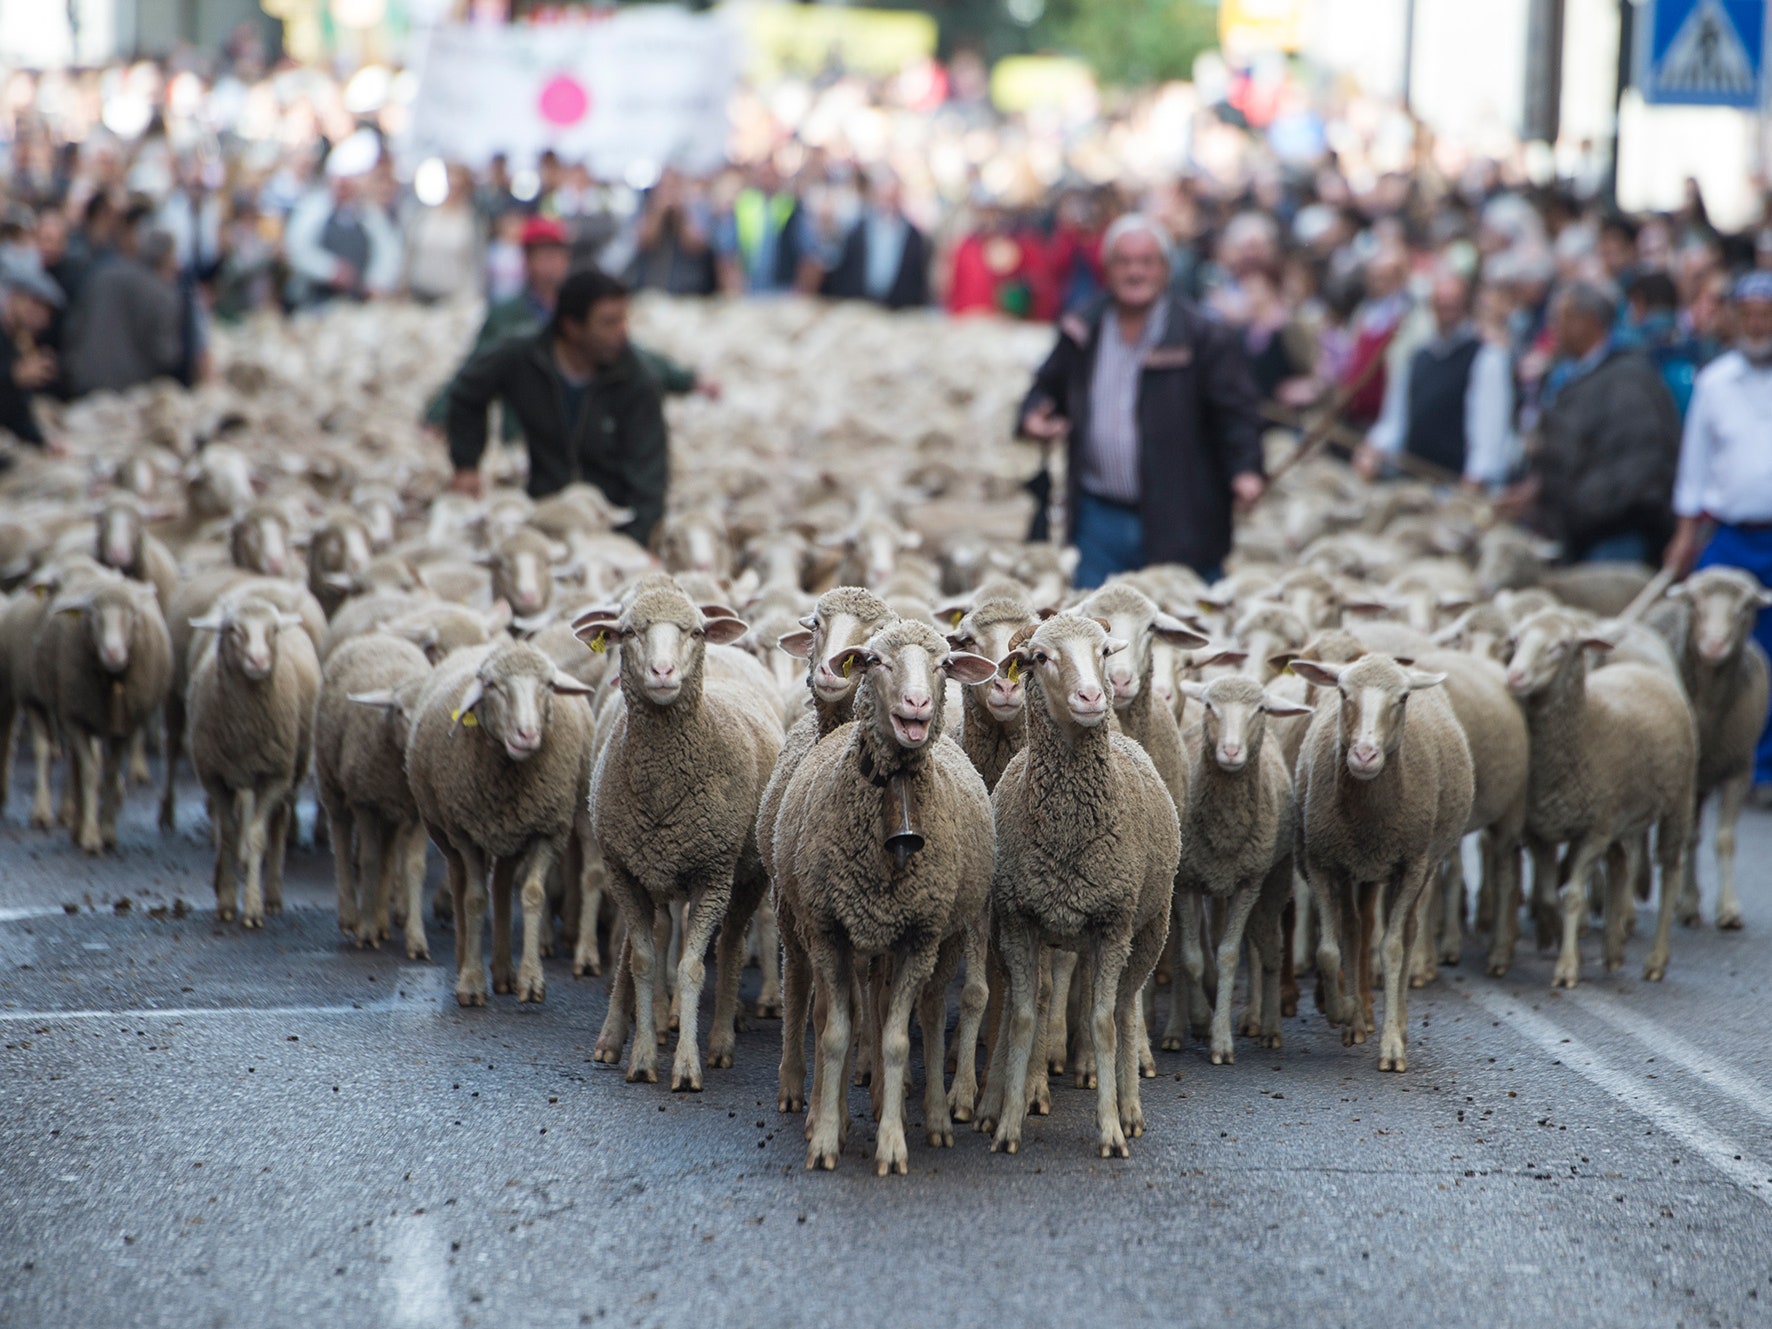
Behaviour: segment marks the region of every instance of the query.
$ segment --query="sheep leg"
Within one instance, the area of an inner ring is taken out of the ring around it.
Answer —
[[[766,892],[760,900],[755,914],[761,986],[754,1013],[760,1018],[781,1018],[783,1001],[781,986],[780,935],[778,923],[773,907]]]
[[[1139,1078],[1155,1078],[1157,1071],[1148,1031],[1150,1019],[1154,1017],[1154,1011],[1147,1010],[1147,1006],[1154,1004],[1154,980],[1147,979],[1139,994],[1139,998],[1135,1005],[1135,1057]],[[1165,919],[1164,937],[1167,941],[1167,919]]]
[[[710,1030],[708,1062],[709,1068],[720,1069],[732,1066],[735,1052],[735,1032],[740,1020],[739,990],[744,966],[744,949],[750,922],[767,893],[767,878],[758,864],[734,880],[716,944],[716,983],[713,1022]]]
[[[1390,884],[1396,898],[1390,899],[1382,947],[1386,1008],[1380,1042],[1379,1070],[1401,1073],[1406,1070],[1407,978],[1407,960],[1413,950],[1419,921],[1416,909],[1417,897],[1431,889],[1431,879],[1438,865],[1430,861],[1415,873],[1407,876],[1402,873]]]
[[[1037,953],[1035,984],[1035,1037],[1027,1085],[1028,1111],[1034,1115],[1050,1115],[1051,1099],[1049,1072],[1050,1022],[1054,950],[1042,944]],[[1087,1071],[1079,1065],[1078,1076],[1093,1075],[1093,1068]]]
[[[125,738],[107,738],[103,745],[103,771],[99,804],[99,829],[101,841],[105,848],[113,849],[117,848],[117,823],[124,792],[124,782],[130,740]]]
[[[1017,1153],[1026,1112],[1028,1069],[1036,1034],[1038,940],[1031,930],[1019,920],[1004,920],[998,923],[998,949],[1008,975],[1008,1028],[998,1036],[1000,1052],[994,1057],[980,1129],[995,1128],[991,1149],[995,1152]]]
[[[1052,994],[1048,1025],[1050,1032],[1046,1051],[1049,1073],[1061,1076],[1065,1071],[1070,1032],[1069,1022],[1073,983],[1079,958],[1076,952],[1065,950],[1054,950],[1052,960]]]
[[[239,831],[236,821],[233,802],[224,789],[211,788],[206,790],[212,813],[212,828],[215,844],[213,879],[218,921],[225,923],[233,922],[237,915],[236,894],[236,844]]]
[[[1501,852],[1500,832],[1493,827],[1480,834],[1482,874],[1477,896],[1477,904],[1473,921],[1473,929],[1480,933],[1492,933],[1496,925],[1498,860]]]
[[[943,1082],[944,1048],[946,1029],[946,990],[971,944],[973,928],[969,928],[944,940],[936,957],[933,973],[924,983],[918,997],[918,1019],[922,1034],[925,1066],[924,1121],[927,1141],[932,1147],[953,1147],[953,1124],[949,1108],[949,1097]],[[979,1005],[982,1013],[983,1000],[981,995]]]
[[[53,804],[50,783],[50,770],[52,755],[52,742],[46,719],[34,708],[26,708],[26,717],[31,739],[33,759],[33,796],[28,817],[29,825],[35,829],[49,829],[54,823]]]
[[[1415,941],[1408,955],[1408,983],[1413,988],[1424,987],[1437,979],[1438,959],[1434,951],[1434,938],[1440,927],[1442,895],[1430,878],[1429,887],[1422,892],[1416,906],[1417,917],[1414,932]],[[1445,871],[1443,864],[1435,872]]]
[[[692,893],[681,946],[681,956],[678,964],[679,1030],[671,1080],[672,1091],[701,1092],[702,1070],[697,1042],[699,1005],[705,977],[705,955],[714,933],[732,903],[732,865],[717,873],[713,882]],[[731,1038],[732,1010],[726,1010],[726,1037]],[[741,947],[743,933],[739,927],[733,940],[736,947]],[[714,1039],[721,1033],[716,1025]]]
[[[400,885],[405,907],[403,926],[407,958],[411,960],[429,960],[430,956],[423,920],[423,896],[425,873],[425,843],[420,826],[414,823],[400,827],[396,842],[401,879]]]
[[[1535,925],[1537,947],[1541,952],[1555,944],[1561,928],[1558,920],[1561,907],[1557,896],[1560,867],[1554,843],[1535,843],[1531,850],[1533,876],[1532,913]]]
[[[152,784],[152,774],[147,761],[147,734],[145,730],[137,730],[127,741],[127,776],[129,783],[133,785],[146,786]]]
[[[601,976],[602,960],[599,947],[598,924],[603,892],[601,862],[594,847],[587,841],[581,839],[581,868],[578,884],[580,902],[578,908],[578,924],[572,972],[574,977]]]
[[[1521,850],[1517,843],[1510,846],[1495,845],[1493,856],[1493,889],[1489,886],[1490,872],[1485,872],[1485,889],[1491,895],[1493,912],[1493,928],[1486,972],[1493,977],[1504,977],[1510,967],[1517,943],[1521,902],[1522,871]]]
[[[1735,883],[1735,864],[1738,822],[1751,785],[1751,770],[1725,780],[1719,787],[1716,825],[1714,841],[1719,889],[1715,924],[1719,930],[1740,930],[1744,925]],[[1686,876],[1695,881],[1697,854],[1689,847],[1686,853]],[[1695,816],[1692,825],[1696,829],[1700,824]]]
[[[454,847],[454,856],[459,859],[459,884],[455,889],[456,947],[458,974],[456,989],[458,1003],[463,1006],[485,1006],[487,1002],[487,975],[483,949],[483,930],[487,899],[487,862],[477,847],[461,842]]]
[[[264,900],[267,913],[280,914],[283,908],[283,876],[286,856],[297,820],[294,795],[292,791],[284,795],[277,797],[266,812],[261,813],[267,825],[267,836],[264,873]]]
[[[971,1122],[977,1102],[977,1044],[989,997],[988,970],[988,915],[983,911],[979,916],[969,921],[962,942],[966,978],[962,990],[955,1039],[956,1056],[952,1087],[944,1101],[946,1110],[956,1121]],[[925,1031],[926,1078],[928,1074],[928,1035]],[[945,1028],[945,995],[943,991],[943,1023]],[[950,1127],[946,1144],[952,1144]]]
[[[511,906],[516,861],[504,855],[492,858],[491,898],[492,912],[492,991],[496,994],[509,994],[515,991],[511,946]]]
[[[818,1053],[822,1066],[816,1083],[806,1167],[810,1169],[835,1170],[842,1145],[842,1123],[846,1117],[844,1064],[848,1056],[851,1039],[852,975],[848,957],[825,937],[815,937],[810,946],[817,984],[824,999],[824,1026],[819,1036]]]
[[[1126,1138],[1137,1138],[1144,1133],[1140,1080],[1143,1076],[1137,1040],[1140,1034],[1141,995],[1147,980],[1160,956],[1165,952],[1169,922],[1168,910],[1155,917],[1134,937],[1128,960],[1119,982],[1115,1001],[1119,1020],[1117,1059],[1115,1065],[1117,1106],[1119,1123]]]
[[[1217,948],[1217,986],[1211,1028],[1211,1064],[1229,1065],[1235,1062],[1231,1028],[1231,1011],[1241,945],[1250,914],[1258,900],[1260,882],[1240,882],[1234,893],[1225,903],[1225,927]]]
[[[0,690],[0,816],[4,815],[11,791],[16,735],[17,705],[9,690]]]
[[[167,698],[164,709],[164,758],[163,787],[158,816],[158,827],[164,834],[176,829],[176,777],[184,740],[185,717],[183,700],[176,691]]]
[[[1606,847],[1606,842],[1588,834],[1574,843],[1567,850],[1562,868],[1561,894],[1563,926],[1561,948],[1554,973],[1553,986],[1571,988],[1578,986],[1580,964],[1579,937],[1587,900],[1587,884]]]
[[[635,1021],[636,1004],[631,974],[631,949],[626,940],[626,929],[622,928],[620,939],[612,938],[612,945],[616,958],[616,965],[612,975],[606,1016],[594,1053],[594,1061],[617,1066],[621,1060],[621,1053],[631,1026]]]
[[[1367,945],[1362,945],[1362,928],[1365,921],[1361,908],[1362,886],[1344,881],[1336,899],[1338,910],[1336,930],[1347,951],[1348,964],[1337,971],[1340,984],[1338,998],[1343,1046],[1364,1042],[1366,1033],[1363,1021],[1362,967],[1369,979],[1369,963],[1366,958],[1370,935],[1370,925],[1364,927]],[[1319,968],[1324,963],[1319,951]]]
[[[358,910],[354,855],[354,814],[343,800],[328,797],[323,789],[321,803],[324,817],[331,827],[337,898],[338,922],[342,934],[353,939],[359,949],[364,943],[358,932]]]
[[[851,998],[856,1045],[852,1061],[846,1061],[851,1067],[851,1081],[855,1087],[871,1087],[876,1069],[876,1050],[871,1041],[875,1023],[867,1017],[871,1008],[866,983],[868,967],[865,963],[851,968],[852,988]]]
[[[549,874],[559,860],[561,850],[558,842],[543,839],[533,844],[520,864],[520,901],[523,933],[522,954],[517,972],[515,990],[520,1001],[538,1003],[545,1001],[545,981],[541,960],[542,933],[549,925],[546,885]]]
[[[783,947],[783,1009],[782,1048],[778,1077],[778,1111],[797,1112],[805,1110],[805,1043],[811,980],[810,960],[799,938],[791,917],[783,910],[780,915]]]
[[[69,758],[65,789],[74,795],[70,825],[71,839],[85,854],[96,855],[102,851],[102,840],[99,827],[99,807],[103,782],[102,741],[95,735],[87,735],[70,729],[64,733],[64,747]]]
[[[1161,1047],[1167,1051],[1179,1051],[1186,1046],[1196,1002],[1205,1007],[1203,980],[1205,960],[1201,936],[1200,900],[1196,892],[1183,888],[1176,892],[1175,914],[1180,924],[1179,952],[1180,961],[1172,980],[1169,1015]]]
[[[656,909],[649,894],[623,871],[613,869],[612,874],[624,911],[629,917],[627,943],[623,959],[632,988],[634,1035],[627,1076],[628,1082],[657,1082],[657,1042],[659,1023],[655,1000],[659,950],[654,935]],[[616,1003],[612,998],[611,1008],[599,1046],[600,1053],[610,1038],[610,1024],[616,1020]],[[619,1055],[619,1044],[612,1049]]]
[[[394,913],[397,906],[403,910],[405,899],[403,891],[407,845],[398,823],[386,820],[378,814],[375,820],[380,837],[381,855],[375,882],[372,944],[378,947],[380,942],[391,940]],[[316,828],[321,824],[321,819],[316,818]]]
[[[1373,882],[1361,885],[1358,896],[1358,923],[1360,943],[1357,986],[1361,1023],[1361,1035],[1355,1041],[1363,1043],[1366,1036],[1376,1031],[1373,989],[1374,967],[1372,954],[1375,941],[1382,935],[1381,930],[1385,925],[1379,916],[1383,901],[1379,883]]]
[[[1457,966],[1462,959],[1463,941],[1462,928],[1467,899],[1467,885],[1464,869],[1463,844],[1447,859],[1442,885],[1442,910],[1438,942],[1440,963]]]
[[[353,856],[351,831],[355,830],[356,888],[360,897],[355,904],[352,934],[356,948],[380,948],[375,915],[386,910],[387,879],[394,852],[387,827],[378,814],[365,808],[360,816],[354,815],[352,821],[338,822],[329,817],[328,822],[345,830],[345,836],[334,850],[335,861],[341,862]]]
[[[1298,1008],[1299,992],[1298,975],[1300,971],[1297,961],[1299,947],[1303,909],[1295,894],[1289,894],[1281,913],[1282,950],[1278,963],[1278,978],[1281,993],[1278,1015],[1295,1016]],[[1296,884],[1289,873],[1287,887],[1289,893],[1295,892]]]
[[[1160,1046],[1164,1051],[1179,1051],[1187,1044],[1188,990],[1190,985],[1186,963],[1185,939],[1189,933],[1188,921],[1189,895],[1181,888],[1173,893],[1171,909],[1172,921],[1168,943],[1170,978],[1168,1011]]]
[[[1633,882],[1641,852],[1639,839],[1611,845],[1607,853],[1606,892],[1603,938],[1603,964],[1605,972],[1614,973],[1623,967],[1626,935],[1626,919],[1635,908]]]
[[[1252,932],[1251,1002],[1259,1001],[1250,1021],[1260,1046],[1269,1049],[1277,1049],[1282,1045],[1281,1020],[1284,1005],[1283,990],[1284,965],[1290,949],[1278,918],[1258,918]],[[1282,906],[1282,915],[1289,910],[1292,902],[1289,898]],[[1287,872],[1287,886],[1289,890],[1291,873]]]
[[[877,956],[867,961],[867,976],[863,983],[865,1003],[859,1006],[859,1019],[866,1021],[866,1028],[871,1030],[871,1043],[876,1052],[875,1072],[870,1083],[870,1110],[876,1124],[882,1120],[886,1091],[881,1043],[888,1010],[894,962],[891,956]]]
[[[1692,854],[1689,837],[1696,833],[1696,822],[1689,826],[1678,822],[1671,816],[1663,819],[1657,830],[1657,849],[1661,870],[1661,893],[1656,932],[1650,955],[1644,965],[1644,978],[1649,981],[1661,981],[1664,977],[1668,963],[1675,894],[1671,884],[1680,880],[1684,872],[1686,861]]]
[[[1091,1026],[1094,1038],[1096,1062],[1099,1069],[1097,1092],[1097,1120],[1100,1157],[1130,1157],[1126,1135],[1120,1120],[1118,1081],[1120,981],[1127,971],[1131,937],[1119,936],[1099,939],[1093,947],[1093,987],[1091,1005]],[[1130,1025],[1130,1011],[1125,1022]]]
[[[980,1108],[982,1109],[984,1092],[997,1061],[996,1055],[1006,1028],[1006,1010],[1007,974],[997,950],[994,934],[987,950],[989,994],[987,999],[983,1029],[985,1074],[980,1077]],[[975,1115],[975,1130],[979,1118]]]
[[[236,813],[240,826],[240,858],[244,881],[241,923],[248,929],[263,928],[265,919],[264,869],[273,812],[278,801],[273,791],[258,791],[248,788],[235,792]]]
[[[876,1148],[876,1175],[908,1174],[908,1153],[905,1130],[905,1101],[910,1045],[909,1022],[911,1011],[937,965],[938,946],[925,945],[914,951],[894,957],[879,1036],[881,1080],[883,1093]],[[932,1062],[937,1101],[945,1117],[945,1100],[940,1095],[941,1061]],[[941,1022],[945,1022],[945,994]]]

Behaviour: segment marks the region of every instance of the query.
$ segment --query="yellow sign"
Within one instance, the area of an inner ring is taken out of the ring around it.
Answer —
[[[1273,51],[1296,52],[1304,45],[1308,0],[1221,0],[1219,7],[1219,29],[1221,41],[1233,52],[1244,54]]]
[[[1015,113],[1033,109],[1072,106],[1091,97],[1095,89],[1093,74],[1083,62],[1064,56],[1009,56],[997,62],[991,72],[990,89],[992,102],[1001,112]]]
[[[886,77],[935,54],[938,28],[932,16],[917,12],[829,7],[822,5],[760,3],[728,6],[728,11],[739,20],[747,39],[751,76],[766,79],[786,71],[815,72],[828,66],[833,55],[847,69]]]

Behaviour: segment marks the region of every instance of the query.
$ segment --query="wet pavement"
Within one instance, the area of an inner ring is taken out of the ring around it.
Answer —
[[[153,830],[149,794],[131,791],[119,854],[88,861],[59,833],[25,831],[16,789],[0,842],[0,1326],[403,1326],[1084,1324],[1722,1326],[1772,1323],[1772,817],[1749,813],[1741,835],[1745,933],[1678,930],[1666,983],[1639,978],[1653,916],[1645,909],[1623,973],[1600,976],[1597,937],[1587,943],[1588,981],[1572,995],[1551,992],[1552,959],[1525,947],[1509,980],[1485,979],[1478,946],[1410,1004],[1409,1072],[1379,1075],[1374,1044],[1347,1050],[1307,1005],[1275,1053],[1239,1039],[1236,1066],[1212,1068],[1200,1047],[1158,1055],[1160,1075],[1143,1088],[1148,1131],[1124,1162],[1093,1157],[1093,1095],[1062,1084],[1014,1158],[990,1155],[985,1137],[961,1127],[952,1151],[925,1147],[912,1092],[910,1176],[876,1179],[865,1090],[851,1093],[852,1137],[836,1174],[807,1174],[799,1120],[775,1112],[779,1023],[749,1021],[734,1069],[707,1071],[705,1093],[679,1096],[591,1062],[606,986],[549,960],[546,1004],[456,1008],[450,932],[431,927],[432,963],[408,963],[399,948],[357,952],[337,935],[328,855],[294,855],[287,910],[256,934],[214,920],[206,830],[194,796],[174,838]]]

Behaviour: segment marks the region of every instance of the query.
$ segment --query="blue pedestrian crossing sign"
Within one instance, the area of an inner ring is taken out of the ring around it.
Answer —
[[[1637,82],[1645,101],[1654,104],[1706,105],[1754,109],[1761,105],[1767,35],[1767,0],[1647,0],[1639,12]]]

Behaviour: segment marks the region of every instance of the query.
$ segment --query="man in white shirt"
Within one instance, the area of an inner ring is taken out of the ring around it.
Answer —
[[[1436,334],[1407,360],[1405,370],[1388,382],[1381,413],[1356,461],[1360,472],[1373,479],[1388,459],[1404,453],[1458,475],[1473,488],[1504,485],[1518,461],[1519,449],[1513,425],[1513,384],[1508,349],[1481,339],[1471,319],[1472,293],[1468,280],[1449,268],[1435,275],[1430,298]]]
[[[1772,271],[1756,271],[1740,279],[1734,291],[1738,332],[1735,349],[1719,357],[1697,375],[1685,425],[1673,503],[1679,525],[1663,562],[1678,575],[1697,567],[1730,566],[1746,570],[1765,584],[1772,584]],[[1762,733],[1756,760],[1755,786],[1772,785],[1772,732]],[[1754,638],[1772,654],[1772,609],[1759,614]]]

